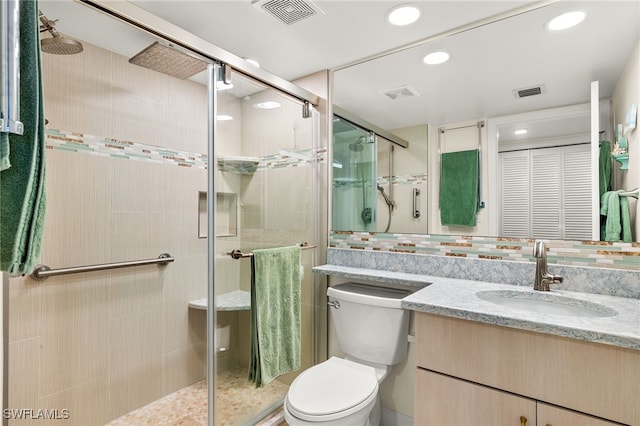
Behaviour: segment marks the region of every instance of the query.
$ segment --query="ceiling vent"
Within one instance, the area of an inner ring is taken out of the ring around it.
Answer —
[[[324,11],[310,0],[253,0],[251,4],[270,14],[287,25],[291,25],[305,19],[318,15],[323,15]]]
[[[512,91],[514,95],[517,99],[544,94],[546,93],[546,87],[543,83],[539,85],[518,89]]]
[[[384,92],[385,96],[392,100],[398,100],[410,98],[419,96],[419,93],[414,89],[407,85],[400,86],[401,87]]]

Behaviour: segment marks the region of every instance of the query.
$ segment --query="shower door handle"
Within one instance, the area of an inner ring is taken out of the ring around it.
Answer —
[[[414,188],[413,191],[413,218],[419,218],[420,216],[420,212],[418,209],[418,197],[421,193],[420,189]]]

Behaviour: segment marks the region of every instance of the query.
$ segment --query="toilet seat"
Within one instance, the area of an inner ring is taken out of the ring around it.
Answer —
[[[360,410],[375,401],[378,389],[378,381],[374,368],[351,361],[335,357],[306,370],[297,377],[291,385],[287,397],[287,406],[292,415],[303,420],[319,422],[333,420],[345,417]]]

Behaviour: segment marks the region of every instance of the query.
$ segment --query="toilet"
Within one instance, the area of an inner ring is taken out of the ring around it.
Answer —
[[[386,377],[392,366],[406,359],[410,312],[401,308],[401,299],[411,293],[405,290],[383,288],[355,283],[344,283],[327,288],[328,304],[340,347],[345,354],[345,358],[333,357],[302,372],[292,383],[284,402],[285,419],[289,425],[328,425],[332,426],[379,425],[381,411],[378,393],[379,385]]]

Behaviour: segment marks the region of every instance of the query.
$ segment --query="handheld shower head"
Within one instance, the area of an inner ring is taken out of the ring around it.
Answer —
[[[389,197],[386,193],[383,187],[379,184],[377,184],[377,190],[380,192],[384,199],[388,207],[392,209],[394,205],[394,203]]]

